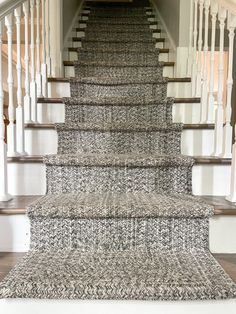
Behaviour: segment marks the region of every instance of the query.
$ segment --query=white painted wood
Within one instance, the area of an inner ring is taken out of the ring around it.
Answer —
[[[36,123],[38,122],[37,117],[37,89],[35,73],[35,31],[34,27],[35,9],[35,0],[30,0],[30,10],[31,22],[30,20],[31,26],[31,42],[30,46],[31,52],[31,60],[30,58],[31,64],[31,73],[30,92],[31,98],[32,120],[35,124]]]
[[[181,123],[185,123],[189,124],[194,123],[199,123],[200,117],[200,111],[201,107],[200,103],[183,103],[179,104],[179,103],[173,105],[173,109],[172,113],[173,117],[173,122]]]
[[[48,97],[48,86],[47,77],[48,75],[46,57],[46,0],[41,0],[42,4],[42,62],[41,66],[42,82],[42,94],[44,97]]]
[[[3,81],[2,60],[2,43],[3,27],[3,23],[4,22],[0,21],[0,174],[1,172],[0,179],[0,201],[7,201],[11,199],[12,198],[10,194],[8,192],[8,182],[7,161],[7,154],[5,140],[5,133],[4,114],[3,116],[4,110],[4,100]]]
[[[235,137],[232,152],[232,158],[231,171],[230,188],[230,192],[229,196],[226,197],[227,200],[231,202],[236,202],[236,139]]]
[[[205,20],[204,27],[204,37],[203,58],[203,70],[202,80],[201,101],[201,116],[200,123],[206,123],[207,119],[207,110],[208,90],[208,42],[209,22],[209,16],[210,0],[205,0],[204,5],[204,22]]]
[[[218,11],[218,6],[215,0],[211,0],[211,47],[210,60],[210,64],[209,91],[208,98],[207,119],[207,123],[211,123],[213,122],[215,118],[214,101],[214,86],[215,66],[215,48],[216,42],[215,44],[216,30],[216,18]]]
[[[25,142],[24,121],[24,109],[23,105],[22,84],[22,77],[21,44],[21,20],[22,10],[21,6],[14,10],[14,12],[16,25],[17,45],[17,62],[16,66],[17,78],[17,98],[16,119],[16,128],[17,148],[17,152],[21,155],[26,155],[25,148]]]
[[[191,77],[192,73],[192,69],[193,55],[193,22],[194,4],[194,0],[190,0],[190,19],[189,36],[189,45],[188,52],[187,69],[187,76]]]
[[[36,77],[37,91],[37,95],[38,97],[42,97],[42,83],[41,66],[41,62],[40,58],[41,52],[41,48],[40,29],[40,8],[41,0],[36,0]]]
[[[198,97],[202,96],[201,95],[202,77],[202,65],[203,67],[202,60],[202,55],[203,41],[202,37],[203,33],[203,14],[204,4],[204,0],[199,0],[199,23],[198,38],[198,42],[197,61],[197,70],[196,87],[196,91],[195,95]]]
[[[215,156],[219,156],[222,154],[223,144],[223,125],[224,121],[223,102],[223,94],[224,66],[224,33],[225,27],[226,11],[223,7],[219,7],[218,20],[219,18],[220,26],[220,39],[219,58],[218,79],[218,86],[217,105],[215,121],[215,138],[214,151],[213,155]]]
[[[51,66],[52,68],[51,55],[51,36],[50,19],[50,5],[49,0],[46,0],[46,59],[48,74],[49,77],[53,76],[52,75]]]
[[[8,107],[9,123],[7,133],[7,140],[8,156],[17,156],[16,147],[16,130],[14,120],[15,122],[15,117],[14,94],[14,90],[13,69],[13,48],[12,44],[13,40],[13,15],[12,13],[5,17],[5,24],[7,28],[8,52],[8,77],[7,81],[8,85],[8,91],[9,103]]]
[[[24,2],[23,6],[24,18],[25,36],[24,41],[25,39],[25,55],[24,59],[25,75],[25,89],[24,102],[25,122],[30,123],[32,123],[31,116],[32,112],[31,107],[30,86],[30,82],[29,63],[29,0],[28,0]]]
[[[227,100],[225,114],[224,138],[223,141],[223,150],[222,157],[228,158],[232,157],[232,143],[233,129],[231,125],[232,103],[232,98],[233,76],[233,59],[234,40],[236,24],[236,16],[233,15],[228,12],[227,22],[228,22],[227,28],[228,28],[229,45],[228,60],[228,67],[227,88]]]
[[[61,314],[67,313],[74,314],[82,313],[91,314],[121,314],[125,313],[134,314],[179,314],[222,314],[222,312],[229,314],[235,314],[236,301],[235,299],[229,300],[212,300],[206,301],[202,300],[196,301],[145,301],[105,300],[44,300],[22,299],[4,299],[0,301],[0,306],[4,313],[5,314],[30,314],[34,313],[39,314],[46,314],[54,312]]]
[[[196,130],[186,129],[188,130],[183,130],[181,137],[181,153],[185,155],[196,156],[210,156],[212,152],[214,145],[214,130]]]
[[[194,97],[196,93],[196,85],[197,67],[197,45],[198,27],[198,0],[194,0],[194,22],[193,41],[193,54],[192,73],[191,79],[192,85],[192,96]]]

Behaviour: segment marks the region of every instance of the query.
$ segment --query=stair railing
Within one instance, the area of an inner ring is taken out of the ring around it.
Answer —
[[[26,156],[25,141],[25,123],[38,122],[37,107],[37,97],[48,97],[48,84],[47,79],[52,70],[51,68],[52,60],[50,47],[52,39],[50,33],[51,23],[50,9],[55,0],[9,0],[0,6],[0,201],[8,201],[11,197],[8,192],[7,157]],[[4,113],[4,91],[8,93],[8,111]],[[3,73],[3,62],[7,59],[7,73]],[[5,120],[9,120],[6,133],[5,130]],[[23,38],[21,31],[24,26]],[[7,144],[5,138],[7,132]],[[13,59],[16,53],[16,60]],[[15,89],[17,92],[15,96]],[[57,63],[54,59],[54,63]]]
[[[236,23],[236,1],[232,0],[191,0],[190,31],[194,34],[189,36],[188,74],[192,80],[192,97],[200,97],[201,103],[200,123],[214,123],[214,149],[212,156],[227,158],[232,158],[231,181],[231,190],[230,195],[227,199],[236,203],[236,168],[235,164],[236,154],[236,150],[234,147],[232,155],[232,147],[233,129],[231,125],[232,105],[233,71],[233,66],[234,52],[233,52]],[[215,78],[218,74],[217,98],[214,97],[215,91]],[[228,40],[228,47],[225,47],[225,34],[227,34]],[[225,65],[225,52],[227,52],[227,69]],[[227,78],[226,85],[224,79],[227,74]],[[224,103],[225,96],[226,94],[226,103]],[[189,64],[191,60],[192,66]],[[218,64],[215,60],[218,59]]]

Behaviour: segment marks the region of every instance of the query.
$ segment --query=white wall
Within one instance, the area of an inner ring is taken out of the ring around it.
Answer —
[[[70,31],[71,24],[77,12],[79,6],[83,0],[63,0],[63,36],[64,40],[67,35],[68,31]]]

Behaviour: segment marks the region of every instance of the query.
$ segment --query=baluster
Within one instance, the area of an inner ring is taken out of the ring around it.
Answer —
[[[211,0],[211,22],[212,26],[211,33],[211,47],[210,66],[210,73],[209,92],[208,99],[207,118],[207,123],[212,123],[214,120],[214,93],[215,65],[215,51],[216,23],[216,18],[218,11],[218,4],[214,1]]]
[[[38,97],[42,97],[42,82],[41,69],[40,50],[41,46],[40,35],[40,6],[41,0],[36,0],[36,62],[36,75],[37,91],[37,95]]]
[[[204,47],[203,49],[204,53],[203,72],[202,90],[201,95],[201,114],[200,123],[206,123],[207,119],[207,108],[208,88],[208,61],[208,38],[209,18],[209,14],[210,0],[205,0],[204,7],[205,22],[204,29]]]
[[[232,152],[232,157],[231,170],[231,174],[230,191],[230,195],[226,197],[227,200],[231,202],[236,202],[236,136],[235,137]],[[236,124],[235,126],[235,131],[236,129]],[[236,132],[234,133],[236,134]]]
[[[17,45],[17,62],[16,66],[17,78],[17,99],[16,120],[16,126],[17,146],[17,150],[21,155],[25,155],[25,142],[24,121],[24,110],[22,102],[22,75],[21,54],[21,7],[18,7],[14,12],[15,17],[16,21],[16,25]]]
[[[229,43],[228,64],[227,90],[227,99],[225,117],[224,135],[223,144],[223,152],[222,157],[227,158],[233,157],[232,156],[232,132],[233,132],[231,124],[231,116],[232,110],[231,108],[232,104],[231,102],[232,98],[233,76],[232,77],[233,69],[233,55],[234,41],[236,22],[236,16],[235,16],[228,12],[227,23],[228,21],[227,27],[228,31]]]
[[[222,154],[223,142],[223,122],[224,118],[223,105],[223,92],[224,70],[224,33],[225,27],[226,11],[223,7],[219,7],[218,20],[219,18],[220,26],[220,44],[219,55],[218,82],[218,86],[217,105],[215,122],[214,147],[214,151],[213,155],[218,156]]]
[[[197,64],[197,70],[196,89],[196,96],[200,97],[201,95],[202,76],[202,46],[203,42],[202,38],[203,28],[203,16],[204,0],[200,0],[199,3],[199,24],[198,41],[198,45]]]
[[[8,85],[9,103],[8,110],[9,120],[9,124],[7,130],[8,155],[12,157],[17,156],[16,147],[16,139],[15,118],[15,111],[13,94],[14,94],[13,68],[13,53],[12,55],[13,47],[12,45],[13,41],[13,18],[12,14],[9,14],[9,15],[5,17],[5,23],[7,28],[8,52],[8,80],[7,78]]]
[[[30,46],[31,52],[31,73],[30,92],[31,97],[32,121],[36,123],[37,123],[37,87],[35,77],[35,37],[34,20],[35,14],[34,16],[35,4],[35,0],[30,0],[30,4],[31,26],[31,42]]]
[[[191,76],[192,72],[192,67],[193,49],[193,8],[193,0],[190,0],[190,21],[189,38],[189,44],[188,53],[187,70],[187,76]]]
[[[46,0],[42,0],[42,63],[41,67],[42,77],[42,93],[44,97],[48,97],[47,77],[47,72],[46,53],[46,18],[45,5]]]
[[[23,5],[24,18],[25,30],[25,55],[24,59],[25,71],[25,89],[24,104],[25,118],[25,122],[28,123],[32,123],[31,114],[32,114],[31,110],[31,106],[30,87],[29,66],[29,1],[25,1]]]
[[[197,27],[198,23],[198,0],[195,0],[194,3],[194,22],[193,41],[193,54],[192,73],[191,79],[192,85],[192,95],[194,98],[196,91],[196,80],[197,62],[197,39],[198,31]]]
[[[4,22],[0,21],[0,174],[1,172],[0,179],[0,201],[8,201],[13,198],[8,194],[8,182],[7,163],[7,155],[5,139],[5,134],[4,113],[4,98],[2,70],[2,37],[3,23]]]
[[[51,77],[52,75],[52,68],[51,51],[51,38],[50,21],[50,5],[49,0],[47,0],[47,20],[46,31],[47,39],[46,37],[47,44],[47,48],[46,50],[47,54],[46,58],[47,62],[48,76]]]

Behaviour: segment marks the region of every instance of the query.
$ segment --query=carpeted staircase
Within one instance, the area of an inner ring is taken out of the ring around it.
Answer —
[[[78,48],[79,61],[75,62],[76,76],[70,80],[71,97],[64,99],[66,115],[65,123],[56,125],[59,140],[58,154],[44,157],[47,171],[47,194],[27,208],[31,226],[31,250],[0,285],[0,298],[116,299],[163,300],[192,300],[236,298],[236,286],[211,255],[208,248],[209,217],[213,215],[213,208],[191,194],[191,182],[193,159],[180,154],[180,146],[182,125],[171,123],[172,99],[167,99],[167,80],[162,75],[163,64],[158,61],[158,54],[147,17],[144,2],[136,0],[132,3],[119,5],[111,4],[92,4],[82,48]]]

